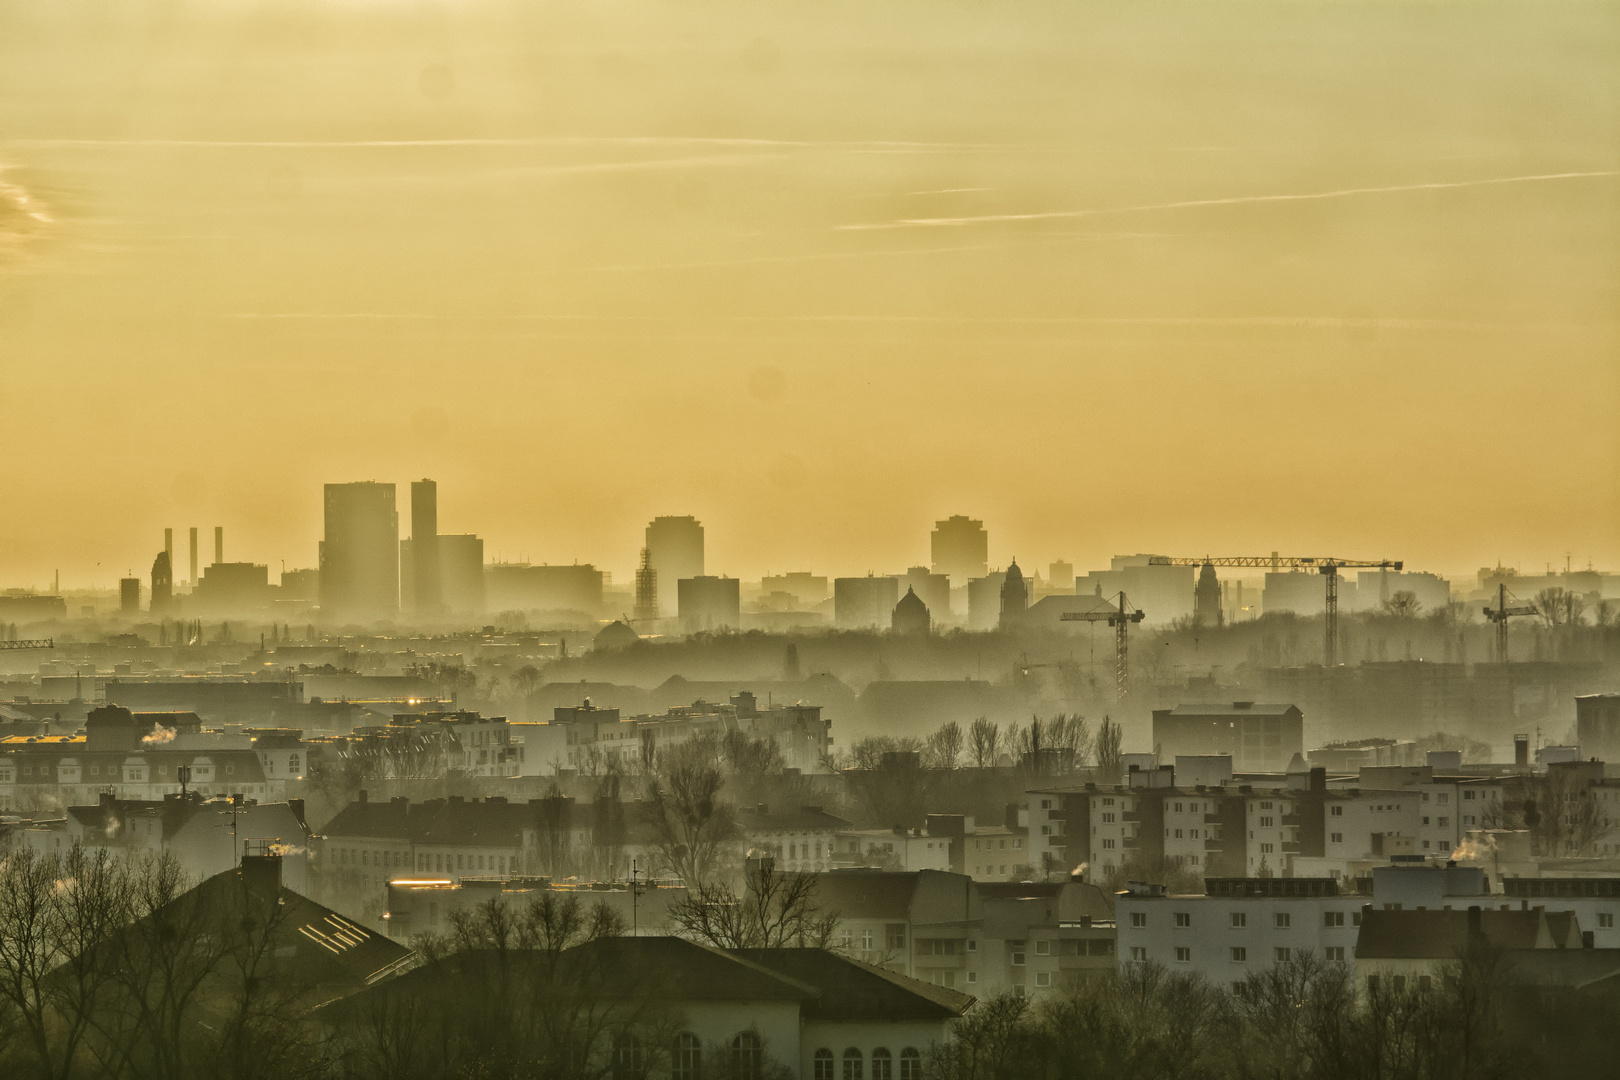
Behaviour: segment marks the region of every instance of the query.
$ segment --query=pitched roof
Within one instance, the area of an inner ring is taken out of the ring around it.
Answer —
[[[1466,910],[1388,910],[1368,907],[1364,912],[1355,952],[1356,959],[1411,959],[1452,960],[1466,952],[1470,937],[1470,912]],[[1557,919],[1540,910],[1485,910],[1479,912],[1479,933],[1495,949],[1514,950],[1569,948],[1572,934],[1576,945],[1580,944],[1572,912],[1553,913]]]
[[[745,955],[734,954],[676,937],[618,937],[601,939],[581,946],[569,952],[590,957],[593,968],[609,975],[608,987],[628,994],[661,993],[680,1001],[805,1001],[816,996],[816,987],[757,963]]]
[[[767,806],[745,807],[739,809],[737,814],[739,825],[745,830],[773,831],[790,829],[839,831],[846,829],[853,823],[828,812],[821,806],[806,805],[794,807],[786,807],[774,810]]]
[[[853,869],[831,871],[817,875],[817,901],[825,910],[850,918],[882,918],[907,919],[918,884],[918,872],[899,872]]]
[[[1175,717],[1236,716],[1281,716],[1297,709],[1293,704],[1280,704],[1245,702],[1225,702],[1217,703],[1179,704],[1169,710],[1154,710],[1155,713]]]
[[[975,1000],[970,996],[863,963],[823,950],[806,948],[732,950],[730,954],[814,988],[818,995],[804,1007],[804,1018],[831,1021],[867,1021],[942,1020],[960,1016]]]

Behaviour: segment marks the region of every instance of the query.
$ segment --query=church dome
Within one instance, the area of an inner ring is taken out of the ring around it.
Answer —
[[[637,643],[641,638],[633,628],[622,620],[616,620],[598,632],[594,639],[593,648],[599,650],[618,648]]]

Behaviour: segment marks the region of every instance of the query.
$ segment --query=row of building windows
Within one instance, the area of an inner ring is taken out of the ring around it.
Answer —
[[[836,1057],[831,1049],[821,1048],[815,1051],[812,1060],[813,1068],[812,1072],[813,1080],[867,1080],[866,1061],[861,1050],[852,1047],[843,1051],[841,1057]],[[888,1048],[873,1049],[870,1059],[870,1080],[897,1080],[894,1065],[894,1058]],[[922,1080],[922,1059],[918,1050],[907,1047],[900,1052],[898,1080]]]
[[[1325,959],[1330,962],[1344,962],[1346,958],[1345,948],[1341,946],[1330,946],[1323,949]],[[1285,946],[1273,947],[1273,958],[1276,963],[1287,963],[1293,959],[1293,949]],[[1229,962],[1236,963],[1248,963],[1247,947],[1229,947]],[[1192,948],[1187,946],[1179,946],[1174,948],[1174,958],[1177,963],[1192,963]],[[1130,960],[1134,962],[1145,962],[1149,959],[1146,947],[1133,946],[1130,952]]]
[[[1323,928],[1340,928],[1346,925],[1345,911],[1323,911]],[[1249,912],[1234,911],[1229,913],[1229,926],[1234,929],[1247,928]],[[1192,924],[1192,912],[1178,911],[1173,913],[1173,926],[1177,928],[1190,928]],[[1292,913],[1283,911],[1273,912],[1274,926],[1280,929],[1291,928]],[[1138,929],[1147,928],[1149,915],[1145,912],[1131,912],[1130,917],[1130,927]],[[1351,925],[1360,926],[1362,913],[1355,911],[1351,913]]]

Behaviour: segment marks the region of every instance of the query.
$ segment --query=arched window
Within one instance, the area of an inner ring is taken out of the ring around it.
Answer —
[[[813,1057],[813,1080],[836,1080],[834,1055],[830,1049],[820,1048],[815,1051]]]
[[[763,1072],[763,1053],[760,1038],[754,1031],[744,1031],[734,1037],[731,1046],[733,1076],[740,1080],[760,1080]]]
[[[900,1057],[900,1080],[922,1080],[922,1062],[920,1053],[917,1049],[909,1047],[902,1050]]]
[[[680,1033],[673,1042],[671,1057],[671,1080],[701,1080],[702,1062],[702,1046],[698,1037],[691,1033]]]
[[[875,1048],[872,1054],[872,1061],[871,1080],[893,1080],[892,1069],[892,1060],[890,1051],[886,1048]]]
[[[862,1053],[859,1049],[851,1047],[845,1050],[843,1054],[843,1063],[842,1080],[863,1080],[863,1058]]]
[[[645,1070],[645,1053],[641,1042],[632,1034],[626,1032],[620,1034],[614,1044],[612,1067],[613,1080],[639,1080]]]

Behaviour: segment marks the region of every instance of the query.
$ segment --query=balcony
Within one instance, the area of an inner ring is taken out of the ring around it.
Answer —
[[[1121,842],[1121,846],[1125,849],[1136,849],[1140,847],[1140,842],[1138,838],[1134,837],[1126,837]]]
[[[1301,816],[1297,814],[1283,814],[1280,819],[1281,826],[1286,827],[1296,827],[1302,824]]]
[[[1121,812],[1121,820],[1124,822],[1138,822],[1142,821],[1141,811],[1137,810],[1126,810]]]
[[[1220,824],[1222,821],[1222,815],[1214,813],[1206,813],[1203,818],[1205,824],[1208,825]]]
[[[1223,850],[1224,845],[1222,839],[1211,837],[1207,837],[1204,841],[1204,849],[1207,851],[1218,851]]]

